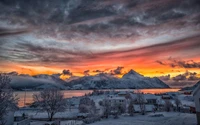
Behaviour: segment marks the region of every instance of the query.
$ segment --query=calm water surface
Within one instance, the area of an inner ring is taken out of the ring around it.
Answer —
[[[16,94],[19,99],[18,105],[20,106],[18,107],[23,107],[24,105],[31,104],[33,101],[33,97],[32,99],[33,94],[36,94],[40,92],[38,91],[17,91],[13,93]],[[65,99],[66,98],[77,97],[82,96],[86,94],[90,93],[94,90],[66,90],[62,91],[64,94]],[[146,93],[156,94],[157,93],[175,92],[179,91],[181,89],[141,89],[140,88],[141,92]],[[133,89],[121,89],[119,90],[114,90],[117,91],[137,91]],[[110,91],[108,90],[103,90],[106,91]]]

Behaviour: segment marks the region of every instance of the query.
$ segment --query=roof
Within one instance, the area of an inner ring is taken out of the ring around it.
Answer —
[[[200,92],[200,83],[195,89],[193,92],[193,96],[195,96],[196,95],[199,90]]]
[[[120,94],[123,95],[128,93],[125,91],[121,91],[117,94],[120,95]]]
[[[112,97],[108,97],[105,99],[109,99],[110,101],[110,99],[121,100],[125,100],[125,97],[113,96]]]
[[[170,97],[170,95],[162,95],[162,97]]]
[[[157,99],[157,97],[153,94],[144,94],[144,98],[147,99]]]

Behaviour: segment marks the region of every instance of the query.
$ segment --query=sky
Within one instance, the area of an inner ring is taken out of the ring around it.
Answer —
[[[167,83],[172,86],[191,85],[200,80],[200,0],[0,0],[0,72],[17,72],[21,74],[37,75],[38,74],[52,74],[61,73],[63,78],[77,76],[94,75],[100,73],[108,73],[120,78],[131,69],[145,76],[152,77],[158,77]]]

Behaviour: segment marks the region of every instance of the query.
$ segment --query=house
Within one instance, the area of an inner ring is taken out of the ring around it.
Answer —
[[[185,95],[191,95],[192,94],[192,90],[186,90],[182,93]]]
[[[118,96],[124,97],[127,96],[128,92],[124,91],[120,91],[118,94]]]
[[[162,99],[167,100],[167,99],[171,99],[171,96],[169,95],[162,95]]]
[[[197,121],[198,125],[200,125],[200,85],[198,85],[198,86],[194,91],[193,93],[194,99],[196,110]]]
[[[146,103],[149,104],[155,104],[153,105],[157,104],[157,97],[153,94],[144,94],[144,98]]]
[[[126,98],[124,97],[114,96],[110,96],[108,97],[102,101],[110,103],[111,107],[113,105],[119,104],[122,105],[126,105]]]
[[[157,104],[158,97],[156,95],[152,94],[145,94],[143,95],[144,99],[144,103],[149,104],[154,104],[152,105]],[[132,99],[136,104],[137,102],[137,97],[138,99],[137,94],[130,93],[129,95],[129,99]]]
[[[156,106],[152,105],[147,104],[146,106],[145,104],[145,112],[153,112],[155,108],[155,107]],[[136,104],[134,106],[134,112],[137,113],[141,112],[140,105]]]

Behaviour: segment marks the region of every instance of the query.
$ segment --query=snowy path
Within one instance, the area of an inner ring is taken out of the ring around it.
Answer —
[[[118,119],[112,119],[112,118],[91,124],[89,125],[196,125],[196,118],[195,114],[177,113],[164,113],[166,112],[162,113],[165,116],[163,117],[149,117],[149,115],[147,115],[143,116],[139,115],[132,117],[121,117]]]

